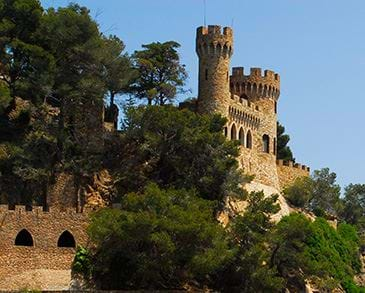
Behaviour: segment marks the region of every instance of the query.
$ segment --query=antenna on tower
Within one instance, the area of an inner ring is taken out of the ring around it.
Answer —
[[[234,18],[232,18],[231,23],[231,27],[233,30],[234,22]]]
[[[206,27],[206,0],[202,0],[204,1],[204,27]]]

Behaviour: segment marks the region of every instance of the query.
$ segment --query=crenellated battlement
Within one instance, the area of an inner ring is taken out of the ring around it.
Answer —
[[[305,171],[309,173],[310,172],[310,168],[308,166],[297,163],[292,162],[294,161],[284,160],[277,160],[277,165],[280,166],[286,166],[292,168],[299,169]]]
[[[278,100],[280,93],[280,75],[270,70],[265,70],[263,75],[261,68],[250,68],[250,74],[246,75],[243,67],[234,67],[232,71],[232,75],[230,77],[230,89],[231,93],[247,98],[272,98]]]
[[[233,53],[233,30],[228,27],[224,27],[222,32],[221,26],[214,25],[210,25],[207,27],[201,27],[197,28],[196,43],[196,51],[199,57],[206,56],[220,56],[226,58],[230,58]]]
[[[55,207],[51,207],[47,210],[45,211],[43,207],[44,206],[33,206],[30,211],[25,205],[15,205],[15,208],[11,207],[10,205],[2,204],[0,206],[0,214],[3,213],[11,213],[20,215],[24,214],[29,215],[38,215],[45,214],[43,215],[58,214],[80,214],[80,212],[78,212],[76,208],[66,208],[62,210],[59,209]]]

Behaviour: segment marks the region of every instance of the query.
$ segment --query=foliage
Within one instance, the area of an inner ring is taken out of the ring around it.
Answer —
[[[3,116],[6,110],[10,105],[10,103],[12,99],[10,95],[10,91],[9,89],[4,83],[0,82],[0,125],[2,122],[1,120],[4,119],[4,116]]]
[[[297,207],[308,207],[308,202],[312,199],[313,193],[313,185],[314,183],[311,177],[298,177],[290,186],[286,187],[283,191],[283,193],[286,199],[293,205]]]
[[[328,168],[324,168],[320,170],[315,170],[312,177],[313,181],[313,186],[312,197],[310,201],[310,208],[313,210],[321,210],[327,213],[337,215],[340,208],[340,186],[336,182],[336,173],[330,172]]]
[[[87,277],[90,275],[92,266],[91,261],[90,251],[86,248],[82,246],[78,246],[76,252],[72,266],[72,268],[73,272],[82,274],[86,276]]]
[[[342,209],[342,203],[340,197],[340,186],[336,182],[336,173],[330,172],[328,168],[324,168],[320,170],[315,170],[312,176],[300,178],[294,181],[292,185],[285,188],[284,195],[292,205],[299,207],[303,207],[308,209],[316,214],[316,216],[326,217],[329,215],[338,215]]]
[[[128,54],[124,53],[125,46],[122,40],[121,40],[116,36],[112,35],[107,38],[105,37],[103,38],[104,44],[104,51],[102,61],[104,68],[104,72],[103,76],[109,93],[110,99],[110,107],[114,106],[114,100],[115,96],[119,94],[126,93],[129,91],[129,87],[133,80],[136,76],[137,72],[134,70],[132,70],[132,62]]]
[[[143,193],[131,193],[123,197],[121,209],[104,209],[94,214],[89,231],[90,236],[97,246],[93,261],[93,280],[103,289],[133,289],[176,288],[192,280],[200,281],[205,280],[207,275],[215,271],[224,263],[231,258],[232,253],[228,248],[228,243],[223,229],[214,221],[212,203],[198,197],[193,191],[171,189],[163,190],[152,184],[147,186]]]
[[[363,232],[365,229],[365,184],[351,184],[346,187],[343,200],[343,209],[341,215],[342,219],[348,223],[354,225],[356,225],[360,232]]]
[[[278,122],[277,125],[277,159],[293,161],[295,161],[295,159],[291,150],[288,144],[290,140],[290,136],[287,134],[285,134],[285,127]]]
[[[270,256],[266,244],[269,236],[274,224],[271,220],[271,215],[277,213],[280,209],[277,203],[277,196],[274,196],[265,198],[263,192],[251,192],[248,197],[247,202],[247,207],[244,213],[235,217],[229,225],[228,229],[231,235],[232,246],[236,249],[235,257],[232,262],[228,264],[218,273],[216,286],[226,292],[281,292],[283,285],[283,280],[277,276],[276,268],[272,268],[268,266]]]
[[[1,54],[0,61],[0,77],[2,81],[6,83],[10,90],[12,96],[23,96],[31,100],[35,103],[41,101],[42,95],[46,94],[53,81],[53,75],[54,59],[39,43],[36,37],[36,32],[40,25],[43,12],[43,9],[38,1],[34,0],[5,0],[0,7],[0,16],[1,20],[0,27],[0,50]]]
[[[235,144],[226,140],[222,133],[222,128],[226,120],[217,115],[211,116],[201,116],[187,110],[180,110],[172,106],[143,106],[135,108],[130,108],[126,115],[126,119],[123,125],[120,142],[117,147],[123,155],[116,158],[109,158],[110,163],[119,162],[114,166],[117,178],[120,195],[133,191],[140,190],[151,180],[163,187],[170,187],[192,189],[196,189],[199,195],[207,199],[218,200],[221,204],[225,195],[238,196],[242,198],[243,194],[240,187],[243,183],[242,176],[236,176],[238,166],[236,159],[239,150]]]
[[[185,66],[180,64],[179,56],[177,50],[181,45],[173,41],[169,41],[164,43],[156,42],[144,45],[142,45],[143,50],[137,51],[134,53],[133,57],[135,61],[135,66],[139,74],[132,87],[133,90],[138,98],[147,99],[149,105],[152,105],[152,101],[156,104],[163,105],[174,100],[176,94],[184,92],[183,88],[187,75],[185,70]]]
[[[283,218],[276,227],[271,240],[271,245],[273,248],[272,261],[271,265],[276,266],[280,275],[286,279],[291,285],[300,286],[304,286],[304,280],[311,280],[315,282],[319,289],[330,290],[352,278],[360,269],[360,261],[358,257],[359,241],[355,230],[352,226],[345,224],[340,224],[337,231],[329,225],[325,219],[321,218],[317,218],[314,222],[310,222],[304,215],[298,214],[293,214]]]

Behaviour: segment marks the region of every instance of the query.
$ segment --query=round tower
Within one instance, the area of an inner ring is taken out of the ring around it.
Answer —
[[[231,28],[227,27],[223,28],[223,33],[220,26],[210,25],[207,27],[200,27],[197,29],[196,44],[196,51],[199,57],[199,81],[198,104],[198,112],[201,113],[224,112],[224,107],[226,102],[230,96],[229,77],[230,59],[233,53],[233,32]]]

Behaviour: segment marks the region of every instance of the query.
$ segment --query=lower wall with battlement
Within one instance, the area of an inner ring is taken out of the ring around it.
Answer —
[[[269,154],[251,149],[246,148],[242,146],[240,148],[239,164],[245,173],[249,175],[254,175],[254,181],[263,185],[272,187],[273,188],[279,190],[279,184],[277,172],[275,164],[275,155]],[[253,141],[259,141],[259,138],[255,138],[255,135],[252,136],[254,137]]]
[[[88,237],[86,233],[86,229],[88,224],[88,214],[84,213],[78,213],[74,210],[70,209],[63,211],[52,209],[48,212],[44,212],[42,207],[34,207],[32,211],[26,211],[24,206],[16,206],[15,210],[9,210],[7,205],[0,205],[0,290],[12,290],[27,286],[27,284],[23,284],[21,278],[17,277],[28,272],[40,270],[70,270],[77,245],[87,246],[88,242]],[[64,245],[59,241],[62,234],[67,234],[68,238],[64,237],[60,239],[66,239],[66,244]],[[20,237],[25,234],[31,237],[32,245],[28,247],[30,238]],[[8,280],[17,280],[16,285]],[[70,247],[59,247],[68,245]]]
[[[279,180],[279,183],[281,190],[290,185],[298,178],[303,177],[308,177],[310,174],[310,168],[304,165],[298,164],[291,161],[287,161],[279,160],[277,162],[277,172]]]

